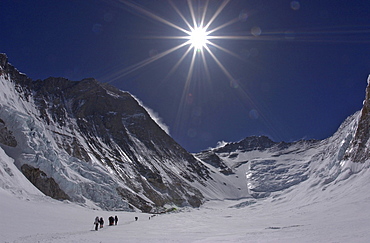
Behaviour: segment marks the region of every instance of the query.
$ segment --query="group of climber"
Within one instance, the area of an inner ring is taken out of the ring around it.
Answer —
[[[103,217],[100,217],[99,219],[98,215],[95,219],[94,223],[95,227],[96,232],[97,231],[99,227],[100,224],[100,228],[103,228],[104,224],[104,220]],[[108,218],[109,222],[109,226],[117,225],[118,221],[118,217],[116,215],[115,217],[111,216]]]

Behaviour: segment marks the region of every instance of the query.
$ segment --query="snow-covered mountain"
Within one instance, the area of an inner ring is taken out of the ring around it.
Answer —
[[[5,55],[1,53],[0,58],[0,151],[13,159],[16,166],[42,193],[57,199],[66,199],[85,204],[93,203],[105,209],[130,210],[136,208],[146,211],[160,210],[166,204],[182,206],[188,205],[197,207],[204,201],[204,197],[197,187],[203,188],[210,172],[206,167],[178,144],[155,123],[146,110],[129,93],[121,91],[109,85],[101,83],[93,79],[86,79],[76,82],[61,78],[49,78],[45,80],[32,81],[25,75],[20,73],[9,63]],[[7,185],[3,182],[2,187]]]
[[[204,151],[195,155],[200,159],[218,169],[218,171],[234,179],[237,184],[240,177],[246,180],[238,184],[241,188],[245,182],[249,194],[255,198],[274,197],[291,191],[300,192],[300,184],[310,185],[305,187],[310,189],[306,193],[312,192],[314,194],[319,190],[324,191],[329,187],[342,182],[369,168],[369,159],[370,154],[368,149],[370,144],[369,137],[369,111],[365,105],[370,101],[368,88],[364,107],[361,112],[357,112],[345,120],[334,135],[324,140],[304,140],[291,143],[275,142],[264,136],[256,137],[249,137],[239,142],[227,143],[220,147]]]
[[[78,82],[60,78],[33,81],[9,64],[5,55],[1,53],[0,58],[0,182],[0,188],[17,195],[30,194],[47,195],[56,199],[73,201],[88,206],[112,210],[132,210],[136,208],[146,212],[164,211],[166,205],[189,206],[198,207],[206,200],[247,199],[240,207],[251,205],[261,198],[271,198],[275,200],[283,200],[288,195],[311,195],[309,200],[315,200],[323,193],[329,193],[340,188],[349,188],[353,180],[361,180],[368,170],[370,157],[369,144],[370,89],[368,86],[363,109],[346,119],[334,135],[324,140],[304,140],[291,143],[275,142],[266,137],[251,137],[192,155],[175,142],[150,116],[146,109],[130,94],[92,79],[85,79]]]

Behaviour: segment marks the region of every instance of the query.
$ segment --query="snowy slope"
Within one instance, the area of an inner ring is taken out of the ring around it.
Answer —
[[[91,243],[106,242],[114,243],[123,242],[367,242],[370,235],[368,228],[370,221],[370,212],[368,208],[370,201],[368,184],[370,176],[368,170],[364,170],[343,184],[336,184],[329,190],[317,190],[315,199],[306,193],[310,189],[308,184],[300,184],[293,190],[275,198],[210,201],[198,209],[190,209],[175,213],[157,215],[149,220],[150,214],[93,210],[70,203],[56,201],[49,198],[31,196],[21,199],[0,187],[0,210],[3,220],[0,221],[0,234],[1,242],[38,242],[42,243],[51,242],[87,242]],[[116,215],[120,218],[117,226],[106,226],[97,232],[93,231],[93,221],[96,216],[104,217],[105,221],[112,215]],[[134,221],[134,217],[139,217],[138,221]]]

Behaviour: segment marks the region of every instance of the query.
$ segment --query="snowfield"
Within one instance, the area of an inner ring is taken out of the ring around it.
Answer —
[[[334,186],[323,191],[318,191],[314,199],[311,192],[306,194],[304,185],[300,185],[299,191],[295,189],[277,196],[258,200],[250,198],[235,200],[211,201],[205,203],[200,209],[182,209],[177,212],[159,215],[149,219],[151,215],[147,214],[128,212],[110,212],[82,207],[73,203],[56,201],[48,197],[37,195],[31,195],[26,192],[16,193],[8,190],[0,189],[0,208],[2,219],[0,223],[0,242],[111,242],[262,242],[368,242],[370,235],[369,227],[370,223],[370,196],[368,184],[370,176],[368,171],[363,171],[343,184]],[[120,218],[117,226],[106,226],[97,232],[92,229],[95,216],[104,217],[106,223],[111,215],[116,215]],[[139,217],[138,221],[134,221],[134,217]]]
[[[184,212],[159,215],[149,220],[150,215],[124,212],[111,212],[87,209],[72,204],[53,201],[42,198],[34,201],[20,200],[2,191],[0,204],[2,217],[1,224],[1,242],[368,242],[370,217],[368,208],[369,202],[369,197],[359,202],[354,197],[350,197],[345,200],[324,201],[319,203],[295,206],[290,203],[273,203],[269,201],[260,202],[244,208],[229,208],[240,202],[234,201],[217,201],[208,202],[198,210],[192,209]],[[120,218],[117,226],[106,226],[97,232],[93,231],[93,221],[96,215],[104,217],[106,222],[109,215],[116,215]],[[134,221],[135,216],[139,217],[139,221]]]

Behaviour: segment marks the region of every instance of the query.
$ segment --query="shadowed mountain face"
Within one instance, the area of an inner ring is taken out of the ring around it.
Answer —
[[[363,163],[370,158],[369,137],[370,139],[370,75],[368,78],[368,85],[366,89],[366,95],[360,117],[358,121],[358,125],[353,139],[351,142],[350,146],[347,150],[345,155],[345,159],[349,159],[355,162],[359,162]]]
[[[49,78],[45,80],[32,81],[9,64],[5,55],[0,55],[3,92],[0,114],[1,143],[6,147],[8,154],[12,154],[18,167],[25,165],[38,169],[41,173],[33,173],[34,177],[38,175],[53,178],[65,195],[73,200],[83,202],[90,200],[104,208],[111,209],[126,209],[133,207],[146,211],[160,210],[165,204],[200,206],[204,199],[202,193],[191,184],[201,184],[209,178],[207,169],[179,145],[154,122],[148,113],[129,93],[121,91],[107,84],[100,83],[93,79],[87,79],[77,82],[61,78]],[[42,185],[35,185],[41,190]],[[34,181],[40,181],[37,177]],[[42,191],[53,191],[48,189]]]

